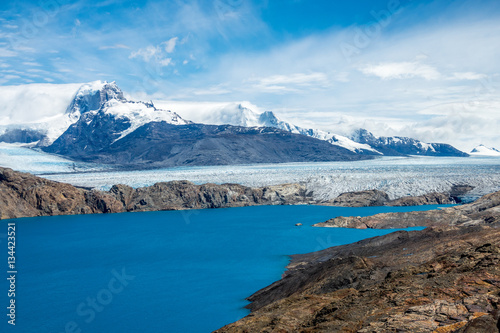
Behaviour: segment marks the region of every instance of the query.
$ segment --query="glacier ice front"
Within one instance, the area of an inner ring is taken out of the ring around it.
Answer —
[[[182,167],[152,170],[117,172],[91,172],[83,174],[57,174],[45,176],[50,179],[82,186],[90,186],[102,189],[109,189],[112,185],[120,183],[136,187],[148,186],[158,182],[177,180],[188,180],[197,184],[210,183],[235,183],[255,187],[288,183],[303,183],[313,193],[314,199],[329,200],[345,192],[375,189],[387,192],[392,199],[410,195],[420,195],[432,192],[447,192],[456,184],[467,184],[475,187],[468,195],[475,197],[500,190],[500,158],[488,157],[455,158],[411,157],[384,157],[373,160],[350,162],[294,163],[204,167]]]

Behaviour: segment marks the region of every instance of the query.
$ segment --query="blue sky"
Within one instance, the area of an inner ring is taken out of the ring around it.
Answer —
[[[14,85],[34,83],[73,83],[100,80],[116,81],[129,95],[142,99],[200,101],[249,101],[263,110],[273,110],[283,117],[305,126],[312,126],[334,131],[343,126],[363,126],[381,134],[404,134],[435,141],[446,141],[456,134],[467,135],[477,143],[487,142],[494,146],[499,139],[493,135],[500,124],[499,76],[500,72],[500,1],[448,1],[388,0],[362,1],[300,0],[120,1],[112,0],[98,1],[42,0],[38,1],[12,1],[0,3],[0,85]]]

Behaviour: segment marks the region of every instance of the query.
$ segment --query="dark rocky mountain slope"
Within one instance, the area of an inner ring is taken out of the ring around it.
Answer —
[[[84,116],[44,151],[62,155],[78,160],[138,167],[157,167],[191,165],[215,165],[267,163],[335,161],[357,160],[367,158],[340,147],[334,146],[324,141],[272,128],[252,128],[224,125],[219,126],[198,124],[175,125],[164,122],[151,122],[140,127],[120,140],[120,133],[130,125],[126,119],[114,117],[103,112],[92,116],[92,120]]]

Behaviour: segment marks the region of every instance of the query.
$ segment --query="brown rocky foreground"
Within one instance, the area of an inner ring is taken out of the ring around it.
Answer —
[[[159,183],[151,186],[136,189],[125,185],[115,185],[108,191],[101,191],[78,188],[68,184],[51,181],[46,179],[0,167],[0,219],[41,216],[128,212],[191,209],[236,207],[258,205],[309,204],[321,204],[339,206],[412,205],[454,203],[450,193],[433,193],[419,197],[403,198],[391,201],[384,192],[372,190],[342,194],[337,201],[321,202],[314,200],[312,192],[308,192],[305,186],[300,184],[289,184],[252,188],[236,184],[212,184],[196,185],[187,181],[175,181]]]
[[[385,228],[415,225],[426,225],[431,227],[421,231],[401,231],[309,254],[292,256],[292,261],[282,279],[250,296],[252,313],[239,321],[220,329],[215,332],[452,332],[469,333],[474,332],[495,333],[500,331],[500,191],[483,197],[474,203],[440,211],[412,213],[379,214],[374,217],[337,219],[327,222],[336,226],[373,227]]]

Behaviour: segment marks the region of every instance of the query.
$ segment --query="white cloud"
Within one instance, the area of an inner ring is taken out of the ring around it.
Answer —
[[[117,44],[113,45],[109,45],[101,46],[100,45],[99,50],[118,49],[130,49],[130,47],[126,45],[122,44]]]
[[[7,74],[9,75],[4,75],[3,78],[7,80],[18,79],[21,77],[19,75],[15,75]]]
[[[4,48],[0,48],[0,57],[17,57],[18,55],[18,53],[8,49]]]
[[[22,63],[24,64],[22,65],[31,66],[35,66],[39,67],[43,66],[41,64],[36,62],[31,62],[27,61]]]
[[[232,91],[219,85],[220,86],[216,86],[210,87],[207,89],[198,89],[193,91],[193,94],[196,95],[222,95],[231,93]]]
[[[151,45],[144,48],[140,49],[131,53],[129,57],[131,59],[138,58],[142,58],[145,62],[149,62],[152,58],[156,57],[160,52],[161,54],[161,50],[157,47]]]
[[[190,102],[158,100],[153,100],[156,107],[173,111],[177,113],[185,119],[200,123],[213,124],[217,125],[224,124],[234,124],[241,125],[257,123],[256,114],[259,114],[263,111],[258,107],[247,101],[235,102]]]
[[[167,66],[171,64],[172,63],[172,59],[170,58],[166,58],[164,59],[159,59],[158,62],[161,66]]]
[[[417,62],[393,62],[391,63],[383,63],[376,65],[367,65],[360,68],[360,71],[367,75],[374,75],[384,80],[413,78],[418,77],[428,80],[437,80],[441,76],[437,69],[431,66]]]
[[[324,73],[313,73],[309,74],[299,73],[288,75],[276,75],[256,80],[261,84],[264,85],[283,84],[287,84],[308,85],[317,83],[324,84],[328,82],[327,77]]]
[[[349,72],[341,72],[336,74],[335,73],[334,79],[335,81],[342,82],[349,82],[349,78],[350,74]]]
[[[467,102],[450,103],[421,112],[428,114],[435,114],[435,116],[421,122],[413,122],[402,128],[399,132],[421,139],[433,142],[443,142],[451,144],[463,150],[468,152],[477,145],[483,144],[500,149],[500,134],[497,129],[500,128],[500,99],[495,100]]]
[[[165,67],[173,64],[172,58],[165,55],[171,53],[174,51],[178,38],[174,37],[167,41],[163,42],[156,46],[150,45],[145,48],[140,49],[131,53],[129,56],[130,59],[139,58],[146,62],[151,62],[153,61],[160,66]]]
[[[481,74],[473,72],[457,72],[452,74],[454,75],[448,79],[452,80],[478,80],[488,77],[484,74]]]
[[[274,75],[266,77],[249,79],[250,82],[255,82],[254,86],[258,89],[271,92],[291,92],[298,91],[299,88],[310,87],[324,87],[328,85],[329,81],[327,75],[324,73],[317,72],[313,73],[296,73],[285,75]]]
[[[161,43],[164,45],[164,48],[167,53],[171,53],[174,51],[176,44],[178,40],[178,37],[174,37],[169,40],[165,42]]]
[[[23,45],[18,45],[20,44],[13,46],[14,51],[22,52],[26,53],[28,52],[32,53],[36,53],[37,50],[35,48]],[[18,54],[19,53],[16,53],[16,57]]]
[[[64,113],[81,84],[36,84],[9,86],[0,86],[0,103],[2,107],[0,110],[0,119],[4,119],[5,121],[0,122],[0,126],[3,125],[40,122],[53,117]]]

